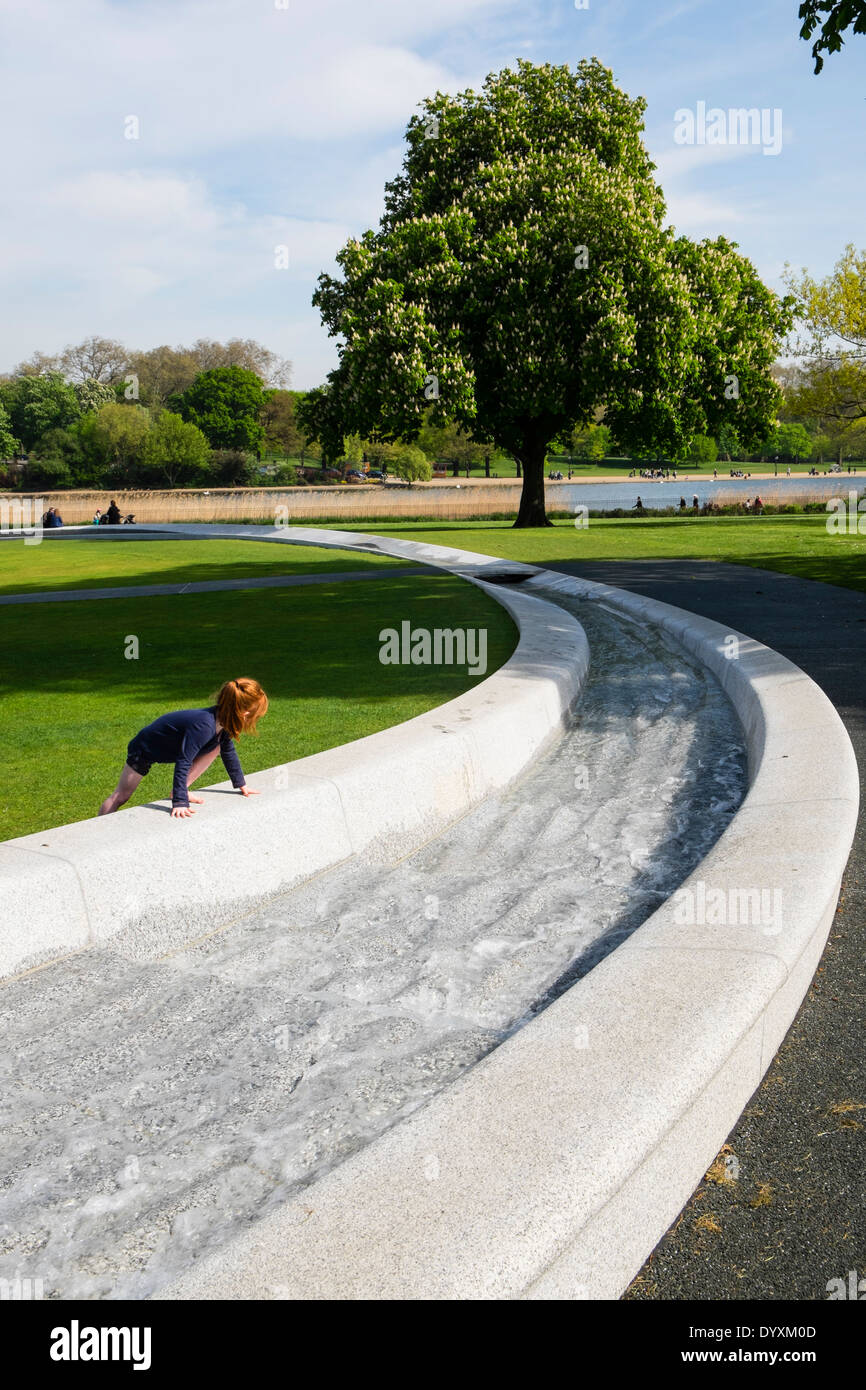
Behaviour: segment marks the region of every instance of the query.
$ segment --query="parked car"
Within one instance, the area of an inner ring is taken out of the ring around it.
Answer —
[[[367,481],[380,481],[384,480],[385,476],[384,472],[370,469],[365,476]]]

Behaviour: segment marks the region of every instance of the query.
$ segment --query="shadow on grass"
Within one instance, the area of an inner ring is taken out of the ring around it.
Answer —
[[[199,553],[197,558],[178,557],[178,562],[161,566],[150,566],[143,555],[140,567],[130,571],[120,568],[101,574],[65,574],[57,576],[36,572],[28,579],[27,558],[39,551],[39,547],[15,549],[20,560],[13,577],[0,577],[0,595],[34,592],[67,591],[80,589],[145,586],[153,584],[181,584],[211,580],[336,573],[355,570],[385,571],[407,565],[405,560],[373,557],[364,552],[348,554],[331,551],[300,552],[295,546],[269,544],[269,555],[254,552],[250,543],[250,558],[202,558],[202,542],[193,542]],[[160,542],[142,542],[150,546]],[[218,545],[218,540],[205,544]],[[175,546],[183,542],[172,541]]]
[[[121,691],[136,704],[181,708],[203,702],[214,688],[240,672],[256,675],[273,699],[326,698],[338,703],[361,700],[386,702],[399,695],[420,693],[446,698],[475,682],[462,667],[382,665],[379,660],[381,630],[409,620],[415,628],[484,627],[489,631],[487,675],[512,652],[517,631],[502,608],[469,584],[435,573],[430,576],[395,577],[291,589],[243,590],[56,605],[3,608],[4,658],[0,672],[0,689],[33,694],[78,692],[109,708],[113,696]],[[138,657],[127,659],[130,639],[136,639]]]

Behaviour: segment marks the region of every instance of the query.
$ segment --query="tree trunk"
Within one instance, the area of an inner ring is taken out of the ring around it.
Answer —
[[[524,448],[518,461],[522,464],[523,482],[519,509],[514,528],[548,527],[552,525],[546,515],[544,488],[544,466],[547,449],[543,443],[533,443]]]

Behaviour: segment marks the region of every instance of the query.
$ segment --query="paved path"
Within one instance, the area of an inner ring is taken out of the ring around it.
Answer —
[[[185,584],[161,584],[98,588],[81,588],[56,591],[42,591],[16,594],[0,595],[0,605],[76,601],[95,599],[128,598],[258,588],[312,585],[347,580],[359,580],[423,574],[440,576],[445,572],[428,567],[415,565],[410,567],[378,566],[363,570],[352,570],[307,574],[190,582]]]
[[[866,1069],[864,1035],[866,1005],[866,811],[863,807],[843,886],[840,908],[815,980],[775,1060],[728,1141],[739,1166],[739,1180],[721,1185],[705,1180],[624,1296],[636,1299],[827,1299],[827,1282],[855,1268],[866,1279]],[[846,725],[862,769],[866,764],[866,594],[748,567],[701,561],[622,561],[555,564],[551,568],[626,588],[712,618],[775,648],[804,669],[828,694]]]

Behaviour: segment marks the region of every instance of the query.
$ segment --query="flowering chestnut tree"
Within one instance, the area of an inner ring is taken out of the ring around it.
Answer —
[[[644,102],[617,89],[610,71],[594,58],[570,67],[527,63],[488,76],[481,91],[431,97],[409,123],[402,172],[386,186],[385,211],[378,230],[349,241],[337,257],[342,277],[320,276],[313,301],[338,344],[339,365],[299,408],[303,428],[335,457],[345,433],[413,440],[427,419],[452,421],[473,439],[492,441],[522,464],[523,486],[516,526],[545,526],[544,464],[548,443],[592,422],[600,411],[620,444],[678,455],[692,438],[729,422],[744,442],[765,434],[777,411],[780,394],[770,374],[778,340],[790,325],[790,306],[763,285],[751,264],[724,238],[695,244],[664,225],[665,202],[642,138]]]

